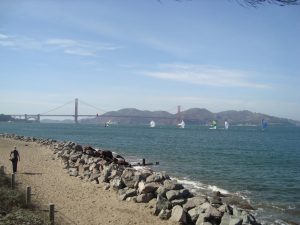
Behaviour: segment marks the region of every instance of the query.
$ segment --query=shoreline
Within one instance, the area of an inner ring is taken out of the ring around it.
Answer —
[[[243,210],[225,201],[226,197],[219,192],[214,193],[214,196],[196,196],[175,180],[171,180],[165,172],[156,172],[149,170],[143,172],[132,169],[126,162],[122,156],[112,156],[111,152],[103,150],[97,150],[87,146],[83,148],[82,146],[72,142],[60,142],[49,139],[40,139],[14,135],[2,134],[0,139],[21,141],[22,144],[31,143],[44,146],[42,147],[49,149],[48,156],[56,165],[68,171],[68,179],[80,178],[75,181],[85,185],[90,185],[98,189],[105,190],[102,194],[106,196],[108,191],[111,199],[113,197],[119,199],[117,205],[125,203],[124,207],[127,208],[144,205],[148,210],[148,217],[154,218],[159,220],[151,224],[169,224],[180,222],[183,224],[232,224],[259,224],[251,213],[253,209],[250,205],[244,205],[246,209]],[[234,199],[235,203],[240,203],[238,199]],[[59,161],[63,161],[63,166]],[[142,224],[146,224],[143,220]],[[156,215],[156,217],[150,214]]]

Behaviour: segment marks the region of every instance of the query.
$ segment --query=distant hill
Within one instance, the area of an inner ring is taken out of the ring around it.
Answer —
[[[226,119],[231,125],[260,125],[261,120],[264,119],[268,122],[269,125],[292,126],[300,126],[300,122],[284,118],[280,118],[260,113],[256,113],[246,110],[240,111],[232,110],[215,113],[203,108],[193,108],[181,112],[181,119],[183,119],[187,125],[209,125],[212,120],[216,120],[218,124],[223,126]],[[97,118],[93,118],[83,119],[79,121],[82,123],[98,123],[103,124],[109,120],[113,123],[123,124],[142,125],[148,125],[151,120],[155,121],[157,125],[174,125],[178,123],[177,114],[172,114],[168,112],[164,111],[157,111],[139,110],[135,108],[126,108],[115,111],[108,112],[104,114]]]

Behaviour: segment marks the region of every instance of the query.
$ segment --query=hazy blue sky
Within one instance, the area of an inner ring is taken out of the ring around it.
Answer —
[[[80,104],[79,112],[92,114],[128,107],[133,107],[145,110],[163,110],[175,112],[177,105],[181,105],[183,110],[194,107],[205,108],[213,112],[228,110],[247,110],[300,120],[300,6],[286,6],[264,5],[257,8],[242,7],[233,0],[182,1],[164,0],[89,0],[85,1],[73,0],[34,0],[0,0],[0,113],[42,113],[77,98],[96,107],[100,110]],[[70,104],[54,113],[73,113],[74,105]]]

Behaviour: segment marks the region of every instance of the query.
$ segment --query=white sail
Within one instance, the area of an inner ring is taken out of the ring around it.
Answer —
[[[152,120],[150,123],[150,127],[152,128],[156,126],[155,122]]]
[[[109,127],[111,123],[111,120],[110,120],[105,123],[105,127]]]
[[[181,128],[185,128],[185,122],[182,120],[181,122],[177,124],[177,127]]]
[[[217,129],[217,123],[214,119],[211,124],[211,127],[208,129]]]
[[[226,130],[229,128],[229,124],[228,121],[225,121],[224,125]]]

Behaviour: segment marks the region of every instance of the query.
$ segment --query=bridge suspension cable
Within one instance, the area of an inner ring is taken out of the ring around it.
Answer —
[[[88,103],[81,101],[83,100],[78,100],[80,103],[93,108],[97,110],[98,111],[102,112],[103,113],[107,112],[108,111],[99,108]]]
[[[72,100],[62,105],[50,110],[43,113],[40,113],[40,115],[44,115],[56,110],[61,108],[69,104],[74,103],[74,100]]]

